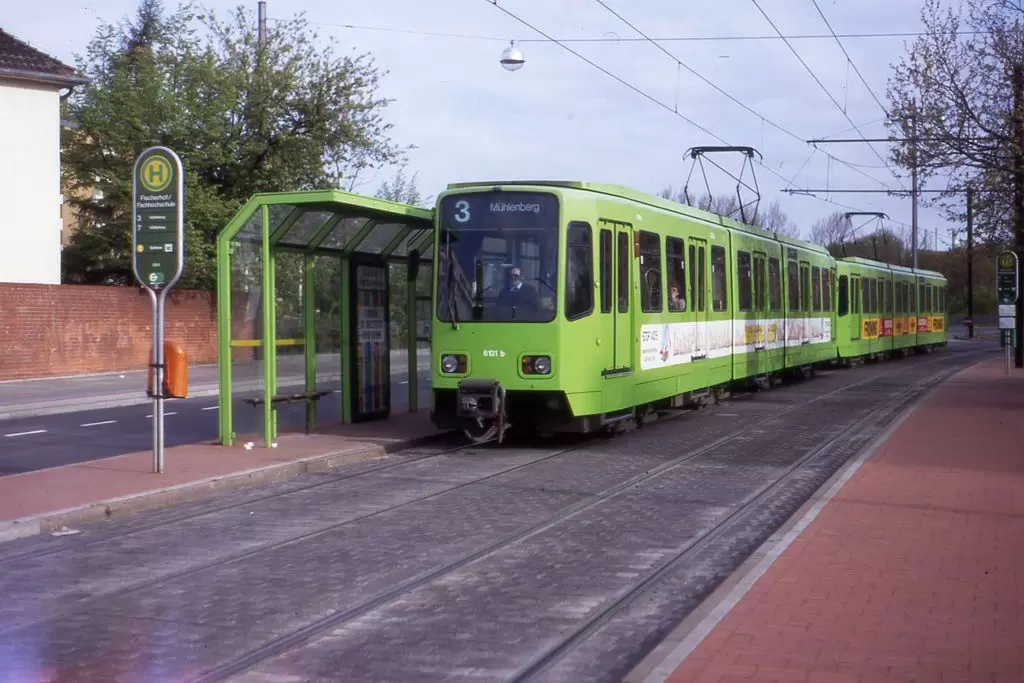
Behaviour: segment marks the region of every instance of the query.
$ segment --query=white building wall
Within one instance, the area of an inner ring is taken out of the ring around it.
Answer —
[[[59,95],[56,89],[12,80],[0,80],[0,282],[59,284],[61,272],[60,163],[60,140]]]

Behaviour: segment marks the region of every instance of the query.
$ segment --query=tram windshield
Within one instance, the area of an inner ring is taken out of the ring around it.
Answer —
[[[518,192],[481,192],[447,196],[442,200],[440,210],[437,255],[438,318],[445,322],[549,322],[555,318],[558,263],[558,200],[553,194]]]

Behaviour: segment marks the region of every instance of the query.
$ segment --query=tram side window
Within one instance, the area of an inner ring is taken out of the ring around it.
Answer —
[[[845,274],[839,277],[838,292],[838,303],[837,312],[839,317],[843,317],[847,315],[849,311],[849,283],[848,278]]]
[[[946,312],[946,289],[939,289],[939,313],[945,316]]]
[[[612,297],[613,293],[612,276],[612,232],[608,229],[602,229],[600,235],[599,259],[600,265],[600,280],[599,284],[600,288],[601,308],[601,313],[610,313],[612,309]]]
[[[789,295],[789,311],[799,311],[800,307],[799,300],[799,279],[797,263],[795,260],[787,260],[787,268]]]
[[[662,293],[662,267],[660,236],[655,233],[640,231],[639,235],[640,251],[640,266],[641,300],[642,312],[663,312]]]
[[[823,310],[829,313],[832,309],[832,290],[831,283],[834,276],[834,272],[827,269],[822,269],[822,290]]]
[[[680,238],[666,237],[667,278],[669,290],[668,307],[670,312],[683,312],[687,310],[686,274],[684,256],[684,247],[683,242]],[[673,297],[673,287],[678,293],[678,298]]]
[[[625,232],[617,232],[617,270],[618,284],[617,288],[618,308],[618,312],[626,314],[629,310],[630,282],[629,274],[630,272],[629,266],[630,262],[630,247],[629,234]]]
[[[861,287],[861,304],[859,308],[860,312],[865,313],[870,313],[870,302],[869,279],[863,277],[860,279]]]
[[[938,295],[939,290],[937,287],[933,287],[933,306],[932,310],[934,314],[939,312]]]
[[[891,280],[885,280],[885,314],[891,315],[893,311],[893,284]]]
[[[724,247],[718,246],[711,246],[712,274],[712,305],[714,311],[724,311],[727,307],[727,272],[726,253]]]
[[[925,307],[927,300],[927,291],[925,283],[920,283],[918,289],[917,312],[922,313],[925,311]]]
[[[590,314],[593,310],[593,251],[591,227],[585,223],[574,222],[569,225],[567,235],[567,257],[565,303],[565,315],[568,320],[574,320]]]
[[[813,266],[811,270],[812,291],[813,295],[812,308],[813,312],[820,312],[822,308],[821,271],[821,269],[817,266]]]
[[[874,278],[870,278],[869,290],[870,292],[870,312],[874,314],[879,312],[878,280]]]
[[[743,311],[751,311],[753,307],[752,290],[752,275],[751,256],[749,252],[741,251],[737,251],[737,294],[738,310]]]
[[[899,314],[903,312],[903,300],[902,296],[903,290],[901,283],[895,283],[895,305],[894,314]]]
[[[782,311],[782,290],[780,266],[780,261],[776,258],[770,258],[768,262],[769,296],[770,310],[774,312],[778,312]]]

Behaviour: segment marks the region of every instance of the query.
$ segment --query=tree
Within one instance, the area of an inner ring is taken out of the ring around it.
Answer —
[[[403,150],[392,143],[381,113],[389,101],[374,95],[380,75],[367,55],[336,57],[330,48],[317,48],[316,35],[301,16],[267,27],[264,44],[259,44],[257,21],[240,7],[223,22],[211,13],[199,14],[187,3],[166,14],[159,0],[141,0],[134,21],[100,25],[78,67],[90,80],[65,103],[63,115],[77,124],[77,129],[63,129],[64,191],[82,225],[65,251],[65,275],[68,280],[122,284],[131,283],[131,170],[136,155],[150,145],[166,145],[181,155],[185,169],[186,263],[180,286],[210,288],[215,282],[215,236],[253,193],[338,187],[342,175],[370,165],[390,163],[402,158]]]
[[[734,195],[716,195],[704,194],[698,197],[695,203],[690,203],[682,190],[676,191],[670,186],[659,192],[660,197],[683,204],[691,205],[697,208],[741,221],[740,204],[738,197]],[[799,227],[788,217],[778,200],[774,200],[764,211],[759,206],[755,212],[751,206],[744,207],[745,211],[754,211],[746,223],[766,230],[793,237],[798,237],[800,233]]]
[[[893,69],[887,90],[890,107],[888,125],[894,136],[903,140],[895,146],[894,159],[907,169],[916,162],[922,180],[940,173],[949,174],[948,186],[954,191],[935,196],[931,202],[941,206],[950,220],[960,222],[965,219],[964,187],[970,182],[977,190],[974,197],[978,240],[1006,244],[1011,237],[1013,157],[1022,151],[1023,142],[1014,136],[1013,66],[1024,63],[1024,4],[1019,0],[966,0],[966,9],[943,8],[940,0],[925,0],[921,15],[926,31],[916,39]]]
[[[395,348],[404,348],[408,346],[407,336],[409,327],[408,304],[409,286],[407,264],[391,263],[388,268],[390,293],[389,300],[389,307],[391,346]],[[418,172],[409,177],[402,166],[391,181],[384,181],[376,193],[376,197],[415,206],[426,206],[430,200],[422,197],[417,185]],[[422,269],[418,279],[425,277]]]

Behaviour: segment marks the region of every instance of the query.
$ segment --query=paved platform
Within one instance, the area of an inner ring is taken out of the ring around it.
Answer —
[[[360,460],[382,457],[390,452],[428,442],[442,435],[429,421],[428,411],[397,413],[387,420],[325,427],[315,434],[282,433],[273,448],[264,447],[261,435],[241,436],[232,448],[206,443],[165,448],[165,472],[154,474],[151,450],[59,467],[0,477],[0,541],[57,530],[65,526],[199,499],[221,491],[282,480]]]
[[[742,681],[808,681],[812,683],[964,682],[1024,682],[1024,417],[1024,372],[1015,370],[1006,378],[1002,358],[971,366],[937,388],[888,432],[879,445],[846,467],[782,529],[625,679],[629,683],[727,683]]]

